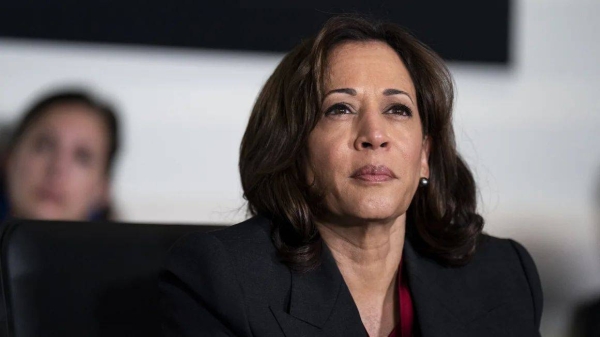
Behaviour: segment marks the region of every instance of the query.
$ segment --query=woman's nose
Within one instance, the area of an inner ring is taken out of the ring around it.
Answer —
[[[367,112],[359,118],[358,132],[355,141],[355,146],[356,150],[376,150],[390,147],[390,140],[386,131],[385,118],[381,113],[375,112],[369,113]]]
[[[60,151],[55,151],[50,157],[48,162],[47,171],[48,175],[53,176],[60,176],[64,174],[68,169],[69,161],[69,155]]]

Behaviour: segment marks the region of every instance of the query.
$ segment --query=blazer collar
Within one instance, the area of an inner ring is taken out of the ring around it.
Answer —
[[[453,331],[461,330],[464,324],[460,314],[460,310],[456,310],[457,305],[461,307],[461,299],[456,297],[453,292],[446,289],[439,274],[440,265],[418,254],[409,241],[405,240],[403,255],[403,259],[406,265],[409,286],[412,299],[414,304],[416,324],[423,337],[432,336],[451,336]]]
[[[366,332],[361,320],[358,310],[331,253],[324,243],[321,258],[321,263],[317,269],[304,273],[292,272],[292,280],[289,311],[290,315],[318,328],[333,327],[340,327],[333,329],[337,331],[343,330],[352,331],[352,336],[366,336]]]
[[[321,263],[316,269],[309,272],[302,273],[292,272],[290,303],[289,314],[295,317],[319,328],[323,327],[331,316],[334,309],[348,311],[348,308],[335,308],[341,297],[351,296],[347,287],[331,253],[324,243],[321,258]],[[354,305],[358,320],[360,323],[360,317]]]
[[[403,260],[406,265],[409,286],[415,309],[416,317],[415,325],[421,336],[462,336],[468,324],[485,314],[492,308],[503,304],[496,301],[483,301],[471,295],[477,287],[463,270],[470,266],[456,268],[444,267],[433,260],[419,254],[407,238],[404,245]],[[304,273],[292,272],[289,308],[289,315],[319,329],[335,326],[343,327],[355,336],[366,336],[358,310],[329,249],[323,244],[321,264],[316,270]],[[284,323],[279,317],[280,322],[287,326],[291,336],[300,332],[301,325]],[[296,326],[297,331],[293,331],[292,326]]]

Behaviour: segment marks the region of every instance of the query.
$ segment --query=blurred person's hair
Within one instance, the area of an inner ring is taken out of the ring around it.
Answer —
[[[120,143],[119,128],[117,115],[113,107],[109,104],[102,101],[86,91],[82,90],[67,90],[63,91],[59,91],[46,95],[32,104],[24,113],[14,129],[8,143],[7,150],[12,151],[19,142],[28,129],[41,117],[46,113],[49,112],[51,107],[64,104],[75,104],[83,106],[97,114],[104,122],[108,130],[109,144],[106,169],[108,174],[110,174],[114,166],[115,159],[117,155]]]
[[[272,220],[272,238],[282,260],[295,270],[307,270],[318,266],[322,242],[314,221],[323,213],[323,200],[307,181],[306,170],[308,157],[307,142],[309,135],[321,117],[321,105],[328,55],[336,46],[348,42],[382,41],[396,51],[406,67],[415,86],[418,107],[424,135],[430,137],[431,147],[429,159],[430,173],[429,186],[418,189],[407,211],[407,235],[416,249],[446,265],[457,266],[466,264],[475,252],[483,226],[483,219],[476,211],[476,186],[471,172],[457,151],[452,123],[452,114],[454,94],[452,78],[442,59],[434,52],[402,28],[394,24],[374,22],[352,16],[343,16],[330,19],[316,36],[302,42],[286,55],[263,87],[254,106],[241,144],[239,166],[244,195],[248,202],[248,212],[253,215],[261,214]]]

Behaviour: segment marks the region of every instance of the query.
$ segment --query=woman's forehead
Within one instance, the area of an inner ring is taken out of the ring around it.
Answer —
[[[50,107],[29,126],[27,133],[45,131],[51,132],[55,135],[66,139],[86,142],[98,147],[104,146],[108,149],[108,127],[100,115],[91,108],[81,104],[62,103]]]
[[[415,91],[411,76],[399,55],[387,44],[380,41],[368,41],[364,42],[348,42],[334,47],[327,57],[327,64],[323,84],[326,89],[334,89],[338,87],[360,87],[378,88],[382,90],[394,88],[408,92],[414,97]]]

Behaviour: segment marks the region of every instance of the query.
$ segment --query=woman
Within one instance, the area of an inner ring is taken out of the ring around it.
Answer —
[[[41,99],[30,108],[17,126],[9,144],[5,167],[4,184],[5,191],[0,196],[3,206],[0,212],[0,220],[9,217],[51,220],[96,220],[108,218],[110,175],[118,147],[118,126],[115,112],[108,106],[96,100],[86,93],[69,91],[52,94]]]
[[[482,235],[483,220],[476,212],[476,187],[471,173],[457,152],[451,122],[453,91],[450,74],[438,56],[399,27],[389,24],[378,24],[351,17],[340,17],[329,20],[315,38],[303,42],[285,57],[265,85],[256,102],[241,145],[240,168],[242,184],[253,219],[215,233],[190,235],[173,247],[161,280],[166,315],[165,330],[171,336],[538,336],[543,297],[535,265],[525,249],[515,242]]]

